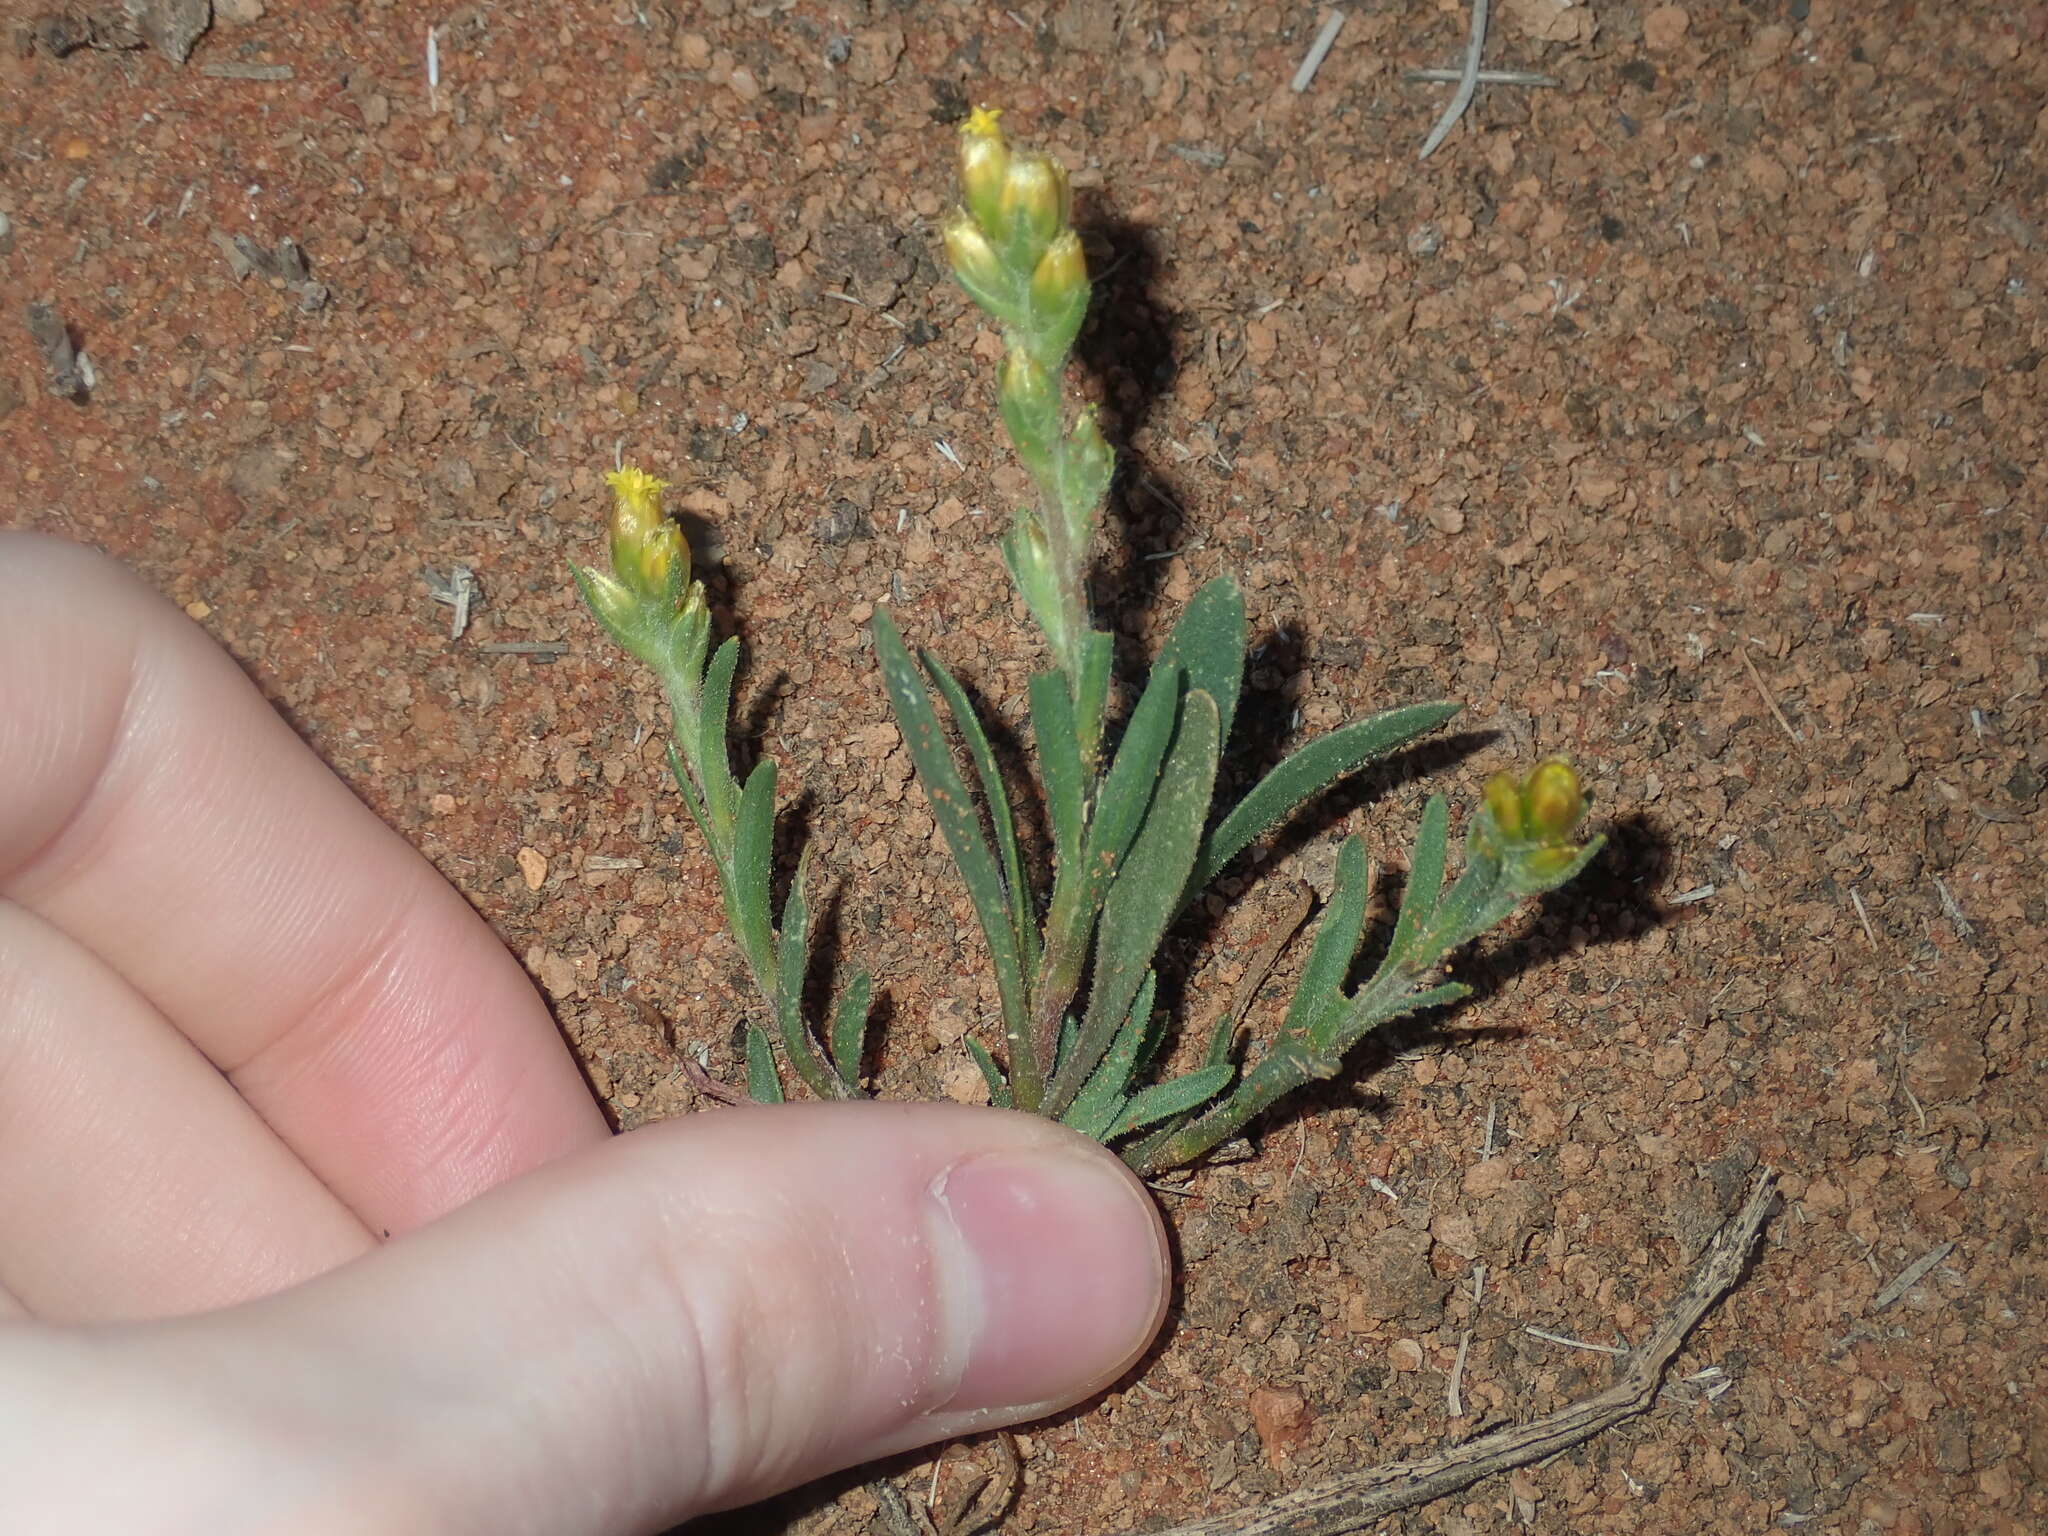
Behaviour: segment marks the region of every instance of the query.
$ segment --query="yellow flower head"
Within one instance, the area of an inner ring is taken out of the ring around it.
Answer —
[[[971,291],[994,292],[1004,279],[999,258],[975,218],[965,211],[956,209],[943,224],[942,233],[949,260],[959,278]]]
[[[1046,313],[1055,313],[1076,302],[1085,303],[1088,290],[1088,276],[1085,256],[1079,237],[1073,229],[1067,227],[1054,237],[1033,272],[1031,292],[1033,303]]]
[[[1490,777],[1484,789],[1485,803],[1499,834],[1510,841],[1544,849],[1569,849],[1571,839],[1587,810],[1587,799],[1576,771],[1563,758],[1544,759],[1522,779],[1507,771]]]
[[[998,123],[999,109],[977,108],[962,126],[959,135],[960,178],[963,197],[969,211],[984,231],[993,234],[1000,226],[1002,191],[1010,164],[1010,150]]]
[[[668,483],[637,467],[626,466],[605,475],[615,497],[610,522],[612,568],[616,576],[641,598],[666,597],[673,581],[677,592],[689,581],[690,552],[679,528],[664,516],[659,500]]]
[[[1586,801],[1578,776],[1570,764],[1561,759],[1549,759],[1539,764],[1530,775],[1522,792],[1531,834],[1548,844],[1560,844],[1570,837],[1585,813]]]
[[[1045,247],[1066,224],[1070,207],[1070,193],[1066,172],[1059,163],[1043,153],[1030,153],[1013,158],[1008,166],[999,201],[1006,239],[1015,232],[1028,231],[1031,262],[1035,263]]]

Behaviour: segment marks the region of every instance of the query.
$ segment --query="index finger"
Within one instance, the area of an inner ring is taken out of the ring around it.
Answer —
[[[538,995],[488,927],[421,856],[381,822],[315,757],[201,630],[113,562],[79,547],[30,535],[0,533],[0,848],[0,894],[38,913],[119,972],[185,1033],[324,1182],[375,1231],[397,1231],[429,1220],[493,1184],[607,1134],[601,1117]]]

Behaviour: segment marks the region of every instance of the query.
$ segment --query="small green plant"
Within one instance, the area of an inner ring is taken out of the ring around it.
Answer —
[[[1020,510],[1001,546],[1011,578],[1044,636],[1053,666],[1031,678],[1028,714],[1051,849],[1049,877],[1029,868],[1002,772],[964,688],[931,652],[913,655],[886,607],[871,627],[887,696],[933,814],[968,890],[992,964],[1001,1011],[1000,1055],[968,1038],[995,1103],[1058,1118],[1153,1173],[1198,1160],[1295,1087],[1334,1075],[1361,1038],[1394,1018],[1459,1001],[1470,989],[1443,977],[1444,961],[1533,895],[1564,885],[1594,857],[1602,840],[1575,841],[1587,804],[1575,771],[1558,759],[1491,779],[1467,830],[1462,870],[1447,883],[1450,811],[1442,794],[1426,804],[1390,942],[1369,975],[1355,984],[1371,880],[1361,838],[1342,844],[1335,883],[1278,1035],[1253,1052],[1235,1015],[1222,1017],[1193,1070],[1159,1079],[1168,1028],[1155,1007],[1157,954],[1172,925],[1238,854],[1332,784],[1445,723],[1456,704],[1415,703],[1355,722],[1300,747],[1222,814],[1215,804],[1219,757],[1230,736],[1247,656],[1244,600],[1227,577],[1201,587],[1176,621],[1120,729],[1112,729],[1112,641],[1090,614],[1085,569],[1115,462],[1091,408],[1079,406],[1064,377],[1092,292],[1063,169],[1047,155],[1013,150],[991,110],[976,110],[959,131],[962,202],[943,228],[948,260],[965,291],[1003,330],[996,396],[1008,435],[1038,490],[1038,505]],[[574,568],[583,595],[614,640],[659,675],[673,711],[670,769],[714,860],[730,922],[773,1028],[747,1027],[748,1091],[764,1102],[783,1098],[774,1045],[812,1095],[858,1096],[873,983],[859,971],[824,1022],[804,1019],[800,1005],[810,956],[809,849],[801,856],[776,922],[770,893],[777,770],[765,756],[741,786],[731,773],[728,733],[738,639],[711,648],[711,620],[680,532],[659,510],[660,480],[630,467],[612,474],[611,573]],[[972,789],[932,695],[936,694],[973,774]]]

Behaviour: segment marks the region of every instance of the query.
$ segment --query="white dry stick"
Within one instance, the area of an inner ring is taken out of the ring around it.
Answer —
[[[1877,1294],[1871,1304],[1871,1312],[1882,1311],[1894,1303],[1951,1253],[1955,1247],[1954,1241],[1945,1241],[1909,1265]]]
[[[1522,1331],[1527,1334],[1555,1344],[1585,1351],[1614,1355],[1626,1355],[1629,1351],[1625,1347],[1600,1344],[1566,1336],[1532,1326],[1525,1325]]]
[[[1556,87],[1562,84],[1561,78],[1533,71],[1481,69],[1473,77],[1476,84],[1528,87]],[[1425,67],[1404,70],[1402,76],[1405,81],[1416,83],[1456,83],[1466,78],[1462,69]]]
[[[1449,1418],[1459,1418],[1465,1415],[1461,1397],[1461,1384],[1472,1335],[1472,1329],[1462,1330],[1458,1351],[1447,1383],[1447,1405]]]
[[[475,590],[474,574],[468,566],[459,564],[453,568],[453,614],[451,624],[451,640],[460,640],[469,625],[471,606]]]
[[[1804,745],[1803,738],[1797,729],[1790,723],[1756,665],[1746,650],[1739,650],[1738,656],[1777,723],[1789,738],[1796,744]]]
[[[1333,9],[1326,13],[1321,27],[1309,50],[1290,82],[1291,90],[1298,94],[1306,91],[1331,49],[1346,20],[1345,12]]]
[[[1881,948],[1859,888],[1852,886],[1850,890],[1851,900],[1860,923],[1873,950]]]
[[[437,93],[440,75],[438,45],[438,28],[430,26],[427,33],[426,44],[426,69],[430,93],[430,111],[438,112]]]
[[[1418,155],[1418,160],[1428,158],[1440,145],[1468,108],[1475,94],[1488,17],[1489,0],[1472,0],[1471,27],[1460,80],[1451,100],[1426,139]]]

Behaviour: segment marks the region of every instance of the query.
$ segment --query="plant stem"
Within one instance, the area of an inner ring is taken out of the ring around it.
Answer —
[[[823,1055],[802,1025],[797,1009],[784,1007],[775,950],[779,937],[768,914],[745,911],[735,873],[737,831],[730,796],[714,792],[705,765],[698,761],[695,744],[701,740],[701,707],[693,691],[678,686],[675,676],[663,677],[671,708],[676,766],[687,770],[690,782],[679,785],[699,815],[699,825],[713,859],[728,924],[746,962],[756,990],[776,1028],[792,1068],[811,1093],[822,1099],[842,1099],[858,1096]]]
[[[1136,1144],[1126,1157],[1141,1173],[1158,1173],[1193,1161],[1230,1138],[1281,1097],[1311,1080],[1335,1078],[1349,1050],[1371,1030],[1409,1010],[1418,992],[1417,982],[1434,970],[1442,957],[1441,951],[1427,961],[1413,960],[1388,964],[1348,1002],[1341,1025],[1331,1032],[1332,1043],[1323,1049],[1298,1032],[1284,1034],[1220,1101],[1194,1120]]]

